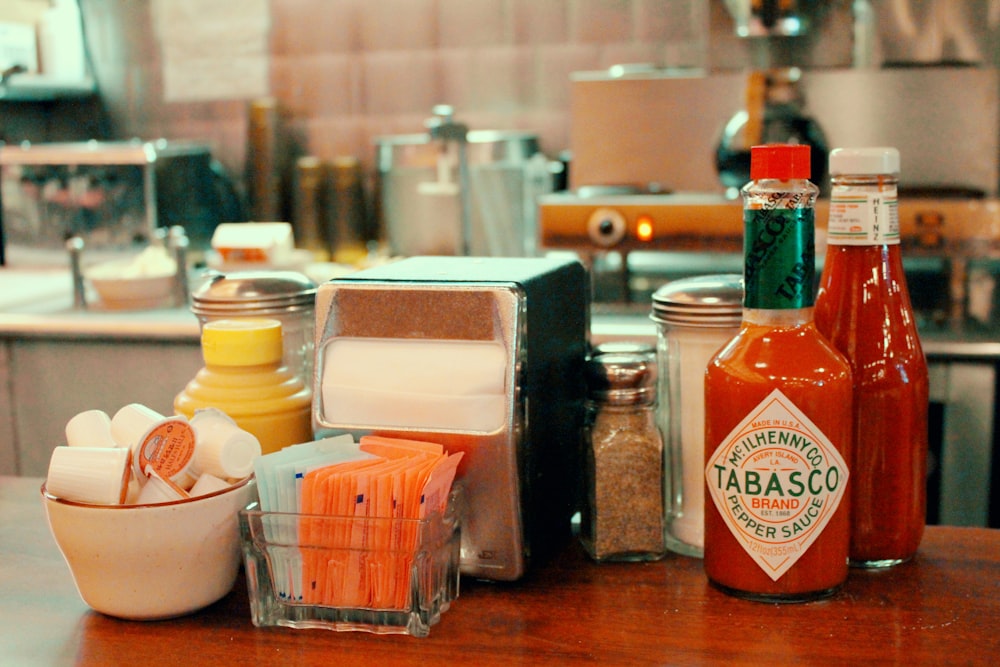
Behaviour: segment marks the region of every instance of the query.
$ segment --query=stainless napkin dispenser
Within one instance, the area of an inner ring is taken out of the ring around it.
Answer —
[[[358,436],[368,433],[441,443],[450,452],[464,452],[458,478],[464,488],[466,507],[462,526],[461,573],[489,580],[510,581],[520,578],[533,558],[542,557],[569,536],[571,518],[578,505],[584,390],[583,372],[589,317],[589,284],[586,271],[578,260],[454,257],[414,257],[328,281],[319,287],[316,302],[316,363],[314,377],[314,428],[318,437],[347,431]]]

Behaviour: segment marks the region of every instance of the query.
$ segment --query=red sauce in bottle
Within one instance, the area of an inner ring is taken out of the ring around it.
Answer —
[[[783,327],[764,324],[745,323],[740,333],[709,365],[706,377],[706,433],[706,447],[709,452],[756,406],[777,387],[835,443],[849,443],[851,434],[850,424],[838,406],[851,406],[851,380],[843,358],[819,334],[812,322]],[[821,597],[832,592],[845,581],[847,574],[847,546],[850,522],[848,497],[842,500],[820,535],[805,551],[798,561],[775,582],[746,551],[706,493],[705,514],[705,571],[715,584],[748,597],[791,601]]]
[[[928,397],[928,373],[904,276],[899,239],[898,219],[895,215],[898,154],[894,149],[836,149],[830,157],[834,188],[831,201],[830,239],[815,309],[816,325],[850,361],[855,387],[855,438],[851,460],[852,533],[850,551],[851,564],[866,567],[889,566],[911,558],[919,546],[925,525]],[[871,226],[873,217],[879,219],[880,229],[861,240],[854,229]]]
[[[850,522],[848,488],[850,473],[847,464],[852,435],[852,377],[847,360],[820,334],[813,321],[814,257],[814,203],[819,189],[809,181],[809,146],[771,145],[752,148],[751,182],[744,187],[744,313],[740,333],[709,361],[705,378],[705,570],[710,582],[730,594],[765,601],[804,601],[832,594],[847,578]]]

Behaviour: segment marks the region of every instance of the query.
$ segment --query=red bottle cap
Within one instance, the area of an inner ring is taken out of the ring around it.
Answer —
[[[751,151],[751,180],[772,179],[784,180],[797,179],[808,179],[811,175],[811,167],[810,163],[811,151],[809,145],[775,144],[752,146]]]

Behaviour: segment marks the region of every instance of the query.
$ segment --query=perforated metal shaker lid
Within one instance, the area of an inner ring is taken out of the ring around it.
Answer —
[[[314,308],[317,285],[305,275],[294,271],[241,271],[212,276],[192,294],[192,310],[196,315],[214,317],[239,316],[270,316]]]
[[[594,346],[590,356],[595,357],[607,354],[613,354],[624,353],[645,355],[655,359],[656,352],[656,348],[655,344],[636,340],[608,340]]]
[[[741,274],[716,274],[680,279],[667,283],[656,290],[652,297],[652,306],[651,319],[658,323],[676,324],[703,327],[733,327],[741,324],[742,316],[743,284]]]
[[[655,399],[657,370],[655,358],[642,353],[613,352],[589,358],[587,365],[587,376],[588,394],[592,399],[617,404],[646,403]]]

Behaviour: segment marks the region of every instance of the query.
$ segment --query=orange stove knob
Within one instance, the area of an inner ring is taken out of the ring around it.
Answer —
[[[598,208],[590,216],[588,222],[588,235],[594,244],[601,247],[611,247],[621,242],[626,235],[627,227],[625,218],[618,210],[606,208]]]

